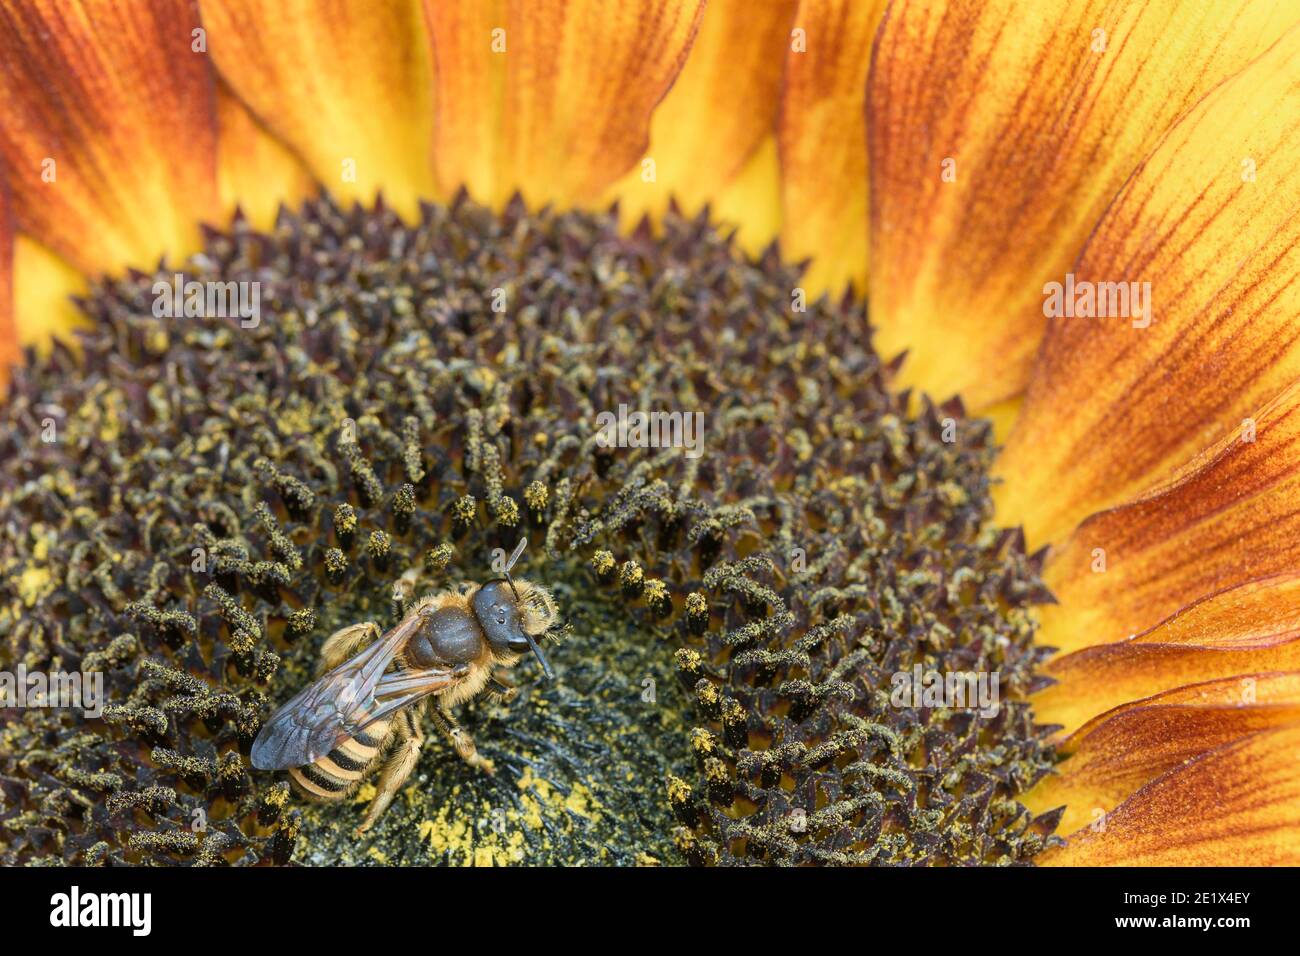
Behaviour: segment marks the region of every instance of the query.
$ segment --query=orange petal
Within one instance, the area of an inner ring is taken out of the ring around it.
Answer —
[[[18,226],[88,274],[155,263],[162,254],[180,255],[198,247],[200,219],[214,219],[218,211],[215,157],[216,127],[212,74],[207,57],[191,49],[199,15],[190,0],[144,0],[131,4],[37,1],[0,6],[0,150],[6,168]]]
[[[315,181],[308,169],[290,150],[272,136],[247,108],[222,82],[218,84],[219,145],[219,182],[224,222],[238,206],[254,229],[267,230],[272,228],[281,205],[293,208],[316,191]]]
[[[1063,725],[1068,732],[1110,708],[1175,687],[1258,671],[1300,670],[1300,573],[1288,572],[1273,578],[1252,581],[1203,598],[1132,639],[1089,647],[1052,659],[1043,671],[1058,682],[1034,696],[1035,716],[1042,723]]]
[[[624,215],[635,221],[645,214],[658,218],[672,196],[686,215],[694,215],[704,204],[717,199],[773,131],[784,66],[797,0],[773,0],[759,5],[747,0],[712,0],[707,6],[686,64],[666,97],[654,111],[650,127],[650,144],[644,158],[610,190]],[[645,160],[652,160],[653,177],[649,176]]]
[[[1294,758],[1300,745],[1300,726],[1290,725],[1256,733],[1202,754],[1145,785],[1105,818],[1103,829],[1084,828],[1069,838],[1067,845],[1041,854],[1035,862],[1051,865],[1295,865],[1300,863],[1300,766]]]
[[[864,110],[872,44],[885,7],[885,0],[801,0],[786,58],[786,78],[777,130],[782,170],[783,253],[794,262],[811,257],[812,263],[803,281],[809,295],[841,291],[847,282],[864,292],[868,268],[867,231],[868,188],[866,128]]]
[[[1077,282],[1144,283],[1155,308],[1149,318],[1061,318],[1051,321],[1020,418],[998,463],[1000,520],[1024,524],[1029,540],[1045,542],[1058,538],[1088,514],[1135,495],[1192,456],[1300,375],[1300,148],[1300,28],[1235,77],[1212,92],[1175,126],[1111,206],[1073,270]]]
[[[698,26],[703,5],[697,0],[630,0],[616,4],[595,0],[428,0],[425,5],[435,51],[438,113],[434,139],[434,160],[439,180],[448,192],[464,185],[475,198],[499,207],[518,189],[531,205],[593,203],[646,152],[651,114],[682,68]]]
[[[902,379],[942,398],[958,392],[977,411],[1024,389],[1043,328],[1043,285],[1064,276],[1114,195],[1172,124],[1207,92],[1259,55],[1300,18],[1300,7],[1287,3],[1206,3],[1201,0],[1092,0],[914,0],[892,5],[878,35],[868,94],[871,195],[872,304],[879,345],[887,356],[910,348]]]
[[[1300,559],[1300,386],[1298,382],[1254,416],[1255,433],[1234,432],[1165,485],[1144,497],[1088,518],[1048,560],[1043,578],[1061,603],[1041,608],[1041,641],[1068,651],[1092,644],[1121,640],[1141,632],[1203,596],[1294,569]]]
[[[1066,807],[1058,832],[1071,833],[1084,826],[1094,825],[1136,791],[1163,774],[1208,751],[1263,730],[1300,721],[1300,672],[1255,674],[1245,673],[1216,681],[1178,688],[1116,709],[1089,723],[1064,744],[1071,756],[1026,795],[1025,804],[1033,813],[1041,813],[1062,805]]]
[[[270,5],[260,0],[202,0],[202,11],[212,57],[224,80],[268,129],[300,154],[322,184],[339,198],[370,202],[380,190],[394,209],[408,218],[417,215],[418,200],[437,196],[429,156],[433,124],[432,63],[418,0],[368,4],[336,0],[284,0]]]

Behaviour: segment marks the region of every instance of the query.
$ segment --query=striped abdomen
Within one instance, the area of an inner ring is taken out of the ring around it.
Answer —
[[[311,798],[329,801],[340,800],[353,790],[380,756],[382,746],[388,735],[390,719],[384,719],[367,726],[364,730],[340,743],[326,756],[309,765],[289,769],[289,773],[293,782],[302,793]]]

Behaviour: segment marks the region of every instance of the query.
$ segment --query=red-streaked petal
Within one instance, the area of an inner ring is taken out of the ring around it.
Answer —
[[[1254,433],[1234,432],[1160,488],[1133,502],[1089,517],[1049,559],[1043,578],[1061,603],[1041,608],[1041,642],[1070,651],[1089,645],[1117,641],[1146,630],[1188,604],[1255,579],[1286,573],[1300,565],[1300,387],[1297,383],[1254,416]]]
[[[611,198],[618,198],[622,214],[632,221],[644,214],[659,217],[673,196],[684,213],[692,216],[706,203],[716,203],[773,131],[784,66],[797,0],[773,0],[757,5],[748,0],[713,0],[706,6],[699,32],[680,75],[652,115],[649,147],[643,159],[611,189]],[[748,219],[748,209],[737,209],[743,215]]]
[[[871,195],[872,306],[879,346],[887,356],[910,349],[902,380],[944,398],[957,393],[975,410],[1008,398],[1024,389],[1044,326],[1042,286],[1065,275],[1114,195],[1182,113],[1272,45],[1300,16],[1300,7],[1286,3],[1207,3],[1200,0],[1036,0],[896,0],[888,10],[877,40],[868,94]]]
[[[433,67],[419,0],[361,3],[344,0],[202,0],[202,11],[212,57],[223,79],[269,130],[295,150],[327,190],[343,199],[370,202],[381,190],[388,204],[406,217],[416,216],[419,200],[437,197],[429,152],[433,134]]]
[[[1239,74],[1213,91],[1172,129],[1110,207],[1073,270],[1079,290],[1106,289],[1107,312],[1135,290],[1155,307],[1149,317],[1053,318],[1017,423],[998,462],[1000,521],[1022,524],[1031,543],[1057,540],[1088,514],[1135,496],[1198,452],[1300,376],[1300,46],[1299,27]]]
[[[1203,753],[1267,728],[1300,722],[1300,671],[1273,673],[1242,673],[1218,680],[1181,687],[1116,708],[1091,721],[1067,740],[1062,748],[1071,754],[1054,773],[1035,786],[1026,797],[1026,805],[1036,814],[1065,804],[1066,810],[1059,827],[1060,833],[1071,833],[1084,826],[1093,825],[1147,783]]]
[[[1300,767],[1295,758],[1300,745],[1300,726],[1292,725],[1255,733],[1202,754],[1150,782],[1104,818],[1104,828],[1086,827],[1069,837],[1066,847],[1046,851],[1036,861],[1048,865],[1158,865],[1162,866],[1263,865],[1297,865],[1300,861]]]
[[[532,204],[580,205],[598,202],[608,187],[642,157],[649,142],[650,115],[683,67],[704,7],[698,0],[631,0],[616,4],[593,0],[428,0],[425,5],[434,47],[438,106],[434,142],[434,163],[440,183],[447,192],[464,185],[475,198],[499,207],[517,190]]]
[[[1180,686],[1260,671],[1300,670],[1300,573],[1288,572],[1272,578],[1251,581],[1201,599],[1130,640],[1092,646],[1053,659],[1043,671],[1058,682],[1034,696],[1035,715],[1042,723],[1063,725],[1069,733],[1106,710]]]
[[[790,260],[812,259],[804,284],[810,296],[826,291],[838,293],[851,282],[860,292],[866,290],[868,266],[867,235],[868,186],[866,128],[864,110],[873,39],[885,7],[885,0],[801,0],[795,22],[796,33],[787,48],[785,82],[778,127],[778,139],[782,171],[782,251]]]
[[[200,18],[191,0],[141,0],[135,4],[35,0],[0,5],[0,146],[18,226],[88,274],[152,264],[165,254],[176,258],[198,247],[200,221],[217,219],[215,93],[208,57],[191,49]]]

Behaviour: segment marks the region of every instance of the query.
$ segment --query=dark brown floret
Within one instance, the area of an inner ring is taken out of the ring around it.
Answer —
[[[317,627],[317,617],[313,608],[302,608],[290,613],[286,621],[285,633],[288,638],[295,639],[303,637],[311,633]]]
[[[348,559],[341,549],[335,548],[330,548],[325,551],[323,558],[323,568],[330,582],[336,585],[342,583],[348,569]]]
[[[607,584],[613,581],[618,571],[618,566],[612,554],[605,550],[599,550],[591,557],[589,564],[598,581],[603,584]]]
[[[343,550],[349,550],[354,540],[357,524],[356,512],[350,504],[343,502],[336,507],[333,514],[333,526],[336,539]]]
[[[432,575],[441,572],[448,567],[455,553],[454,547],[446,543],[442,543],[426,551],[424,558],[424,567],[426,572]]]
[[[372,566],[378,572],[384,572],[388,570],[392,553],[391,540],[385,532],[379,529],[375,529],[370,532],[367,542],[366,550]]]
[[[410,483],[405,483],[399,488],[394,497],[392,505],[393,525],[395,533],[399,535],[405,535],[410,529],[411,521],[417,510],[417,504],[414,487]]]
[[[619,583],[623,596],[629,599],[635,599],[640,596],[645,586],[645,576],[641,567],[635,560],[629,560],[620,567],[618,575]]]

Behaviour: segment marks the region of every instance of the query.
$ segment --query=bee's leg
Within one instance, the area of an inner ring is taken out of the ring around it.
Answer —
[[[478,754],[475,743],[470,735],[459,726],[455,719],[443,705],[439,704],[431,708],[431,716],[439,730],[446,736],[460,758],[464,760],[470,765],[490,775],[495,773],[495,766],[491,760]]]
[[[342,628],[332,634],[321,647],[321,674],[332,670],[356,654],[366,646],[381,636],[382,632],[376,623],[368,621]]]
[[[409,777],[418,762],[424,736],[415,713],[416,708],[409,708],[393,718],[395,745],[376,782],[376,794],[369,806],[365,819],[356,831],[359,835],[369,830],[390,804],[393,798]]]
[[[518,693],[518,688],[515,684],[502,674],[497,674],[492,677],[490,682],[492,691],[496,694],[498,698],[502,703],[506,703],[514,699]]]
[[[407,569],[393,584],[391,597],[395,604],[404,608],[411,602],[417,591],[427,587],[429,574],[422,566],[417,564]]]

